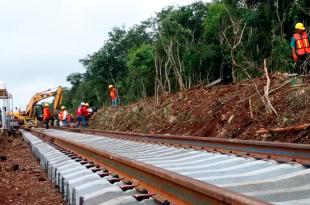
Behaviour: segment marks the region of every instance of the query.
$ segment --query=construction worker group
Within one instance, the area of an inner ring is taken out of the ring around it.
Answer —
[[[76,112],[76,118],[77,122],[76,127],[86,128],[87,124],[89,118],[91,113],[89,109],[89,104],[87,103],[82,102],[78,108]],[[58,112],[58,116],[59,126],[64,127],[74,127],[74,116],[67,111],[65,106],[61,106],[61,110]],[[43,119],[42,121],[45,126],[46,129],[49,129],[51,122],[50,124],[51,119],[54,119],[54,116],[51,116],[50,108],[48,103],[45,103],[43,111]]]
[[[90,108],[88,103],[81,102],[79,106],[76,111],[76,125],[75,127],[80,128],[86,128],[88,123],[88,121],[92,112],[92,109]],[[74,127],[74,118],[71,114],[67,111],[65,106],[61,106],[61,109],[58,114],[59,124],[59,126],[70,127]],[[115,107],[119,105],[119,97],[117,89],[112,85],[109,85],[108,87],[109,89],[108,95],[110,96],[112,107]],[[46,128],[49,128],[49,121],[51,117],[50,114],[49,108],[49,104],[45,104],[44,113],[44,119],[43,119]]]
[[[68,127],[86,128],[88,123],[88,121],[92,112],[92,109],[90,108],[88,103],[81,102],[79,106],[76,111],[76,126],[74,123],[74,116],[67,111],[65,106],[61,106],[61,110],[58,113],[59,126]],[[45,126],[46,129],[48,129],[50,125],[50,120],[55,118],[51,115],[50,108],[48,103],[45,103],[43,111],[43,122]],[[112,108],[113,107],[115,107],[119,105],[119,97],[117,89],[112,85],[109,85],[108,88],[109,88],[109,92],[108,93],[111,99]]]

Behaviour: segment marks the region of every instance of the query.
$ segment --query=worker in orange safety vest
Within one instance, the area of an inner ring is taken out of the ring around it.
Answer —
[[[86,117],[85,117],[87,114],[87,109],[84,102],[82,102],[78,108],[77,111],[77,117],[78,121],[77,128],[81,127],[85,128],[86,126]]]
[[[112,105],[112,107],[116,107],[118,104],[118,94],[117,90],[113,85],[109,85],[109,94],[111,99]]]
[[[294,60],[296,63],[296,69],[295,69],[299,74],[304,73],[308,73],[308,69],[303,70],[301,69],[303,64],[308,57],[310,53],[309,35],[308,35],[304,26],[303,23],[297,23],[295,26],[296,32],[293,36],[291,40],[292,56]],[[306,65],[305,69],[307,67]]]
[[[49,105],[47,102],[44,106],[43,113],[43,121],[45,124],[46,125],[46,129],[49,129],[49,121],[51,116],[50,107],[49,109]]]

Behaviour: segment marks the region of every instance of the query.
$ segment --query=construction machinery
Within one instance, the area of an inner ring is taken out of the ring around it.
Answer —
[[[0,132],[7,131],[11,131],[12,129],[12,121],[9,115],[11,106],[12,104],[12,96],[8,91],[4,82],[0,81]]]
[[[53,105],[51,111],[52,109],[52,117],[54,114],[59,108],[61,104],[62,100],[63,88],[60,86],[55,89],[48,89],[48,90],[37,93],[32,97],[27,105],[26,109],[25,111],[21,111],[13,112],[13,116],[18,119],[23,126],[24,127],[29,128],[38,126],[38,122],[42,120],[42,105],[38,104],[41,100],[46,99],[52,97],[54,97]]]

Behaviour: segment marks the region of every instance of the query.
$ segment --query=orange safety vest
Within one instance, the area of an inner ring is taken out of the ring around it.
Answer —
[[[44,120],[49,119],[51,115],[50,110],[48,107],[45,107],[43,110],[43,118]]]
[[[60,114],[57,116],[59,116],[59,120],[62,120],[60,121],[64,120],[63,117],[63,112],[62,111],[58,113]]]
[[[116,99],[117,97],[116,89],[115,88],[111,88],[113,89],[110,89],[110,96],[112,100]]]
[[[82,116],[83,115],[82,110],[82,106],[80,106],[79,108],[78,106],[77,113],[78,116]]]
[[[300,55],[309,54],[310,52],[310,48],[308,34],[305,32],[303,32],[302,35],[301,35],[297,33],[296,33],[292,36],[294,37],[296,42],[297,54]]]

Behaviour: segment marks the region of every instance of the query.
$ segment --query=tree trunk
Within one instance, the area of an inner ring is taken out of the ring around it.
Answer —
[[[232,71],[231,75],[232,73],[233,83],[236,83],[237,82],[236,71],[235,72],[236,68],[236,64],[234,55],[234,51],[235,50],[231,49],[231,53],[232,65],[232,69],[231,73]]]
[[[169,62],[168,60],[165,64],[164,70],[165,72],[165,77],[167,84],[168,88],[168,92],[171,93],[171,85],[169,77],[168,68]]]
[[[178,65],[178,64],[173,54],[173,40],[172,38],[170,44],[167,49],[165,49],[166,52],[171,66],[172,66],[176,79],[180,88],[180,90],[185,90],[185,87],[183,79],[181,72],[181,65]],[[175,54],[178,55],[178,54],[179,53]],[[178,45],[177,46],[178,48]]]

